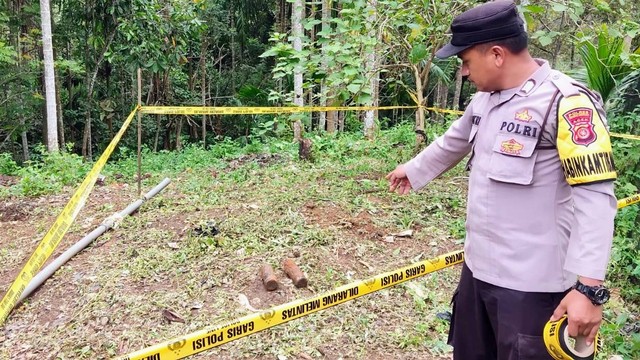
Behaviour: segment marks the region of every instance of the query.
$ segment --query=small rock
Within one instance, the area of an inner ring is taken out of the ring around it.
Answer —
[[[103,186],[106,178],[104,175],[100,174],[97,177],[95,184],[99,186]]]
[[[413,230],[409,229],[408,229],[395,234],[392,234],[398,237],[412,237],[413,233]]]

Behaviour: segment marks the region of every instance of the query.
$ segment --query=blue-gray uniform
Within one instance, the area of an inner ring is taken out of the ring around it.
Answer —
[[[465,248],[465,261],[475,278],[500,287],[527,292],[563,292],[576,282],[576,275],[604,280],[610,253],[617,204],[613,190],[614,170],[606,122],[599,97],[565,75],[550,68],[546,61],[536,60],[540,66],[521,86],[503,91],[477,93],[462,116],[440,137],[413,159],[405,164],[406,174],[414,190],[419,189],[470,154],[469,165],[470,169]],[[561,99],[577,99],[581,96],[590,104],[563,105]]]

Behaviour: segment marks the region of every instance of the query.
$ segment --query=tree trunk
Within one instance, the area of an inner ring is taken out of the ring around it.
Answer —
[[[96,79],[100,66],[104,58],[105,54],[114,38],[116,33],[117,27],[114,27],[107,40],[95,64],[95,66],[91,73],[88,71],[86,72],[87,92],[85,119],[85,127],[83,136],[82,155],[85,159],[90,160],[92,159],[91,131],[91,112],[93,105],[93,92]],[[86,62],[89,58],[89,47],[87,43],[85,50]],[[93,11],[92,10],[87,2],[87,12]]]
[[[322,0],[321,20],[323,37],[329,39],[327,35],[331,29],[329,22],[331,18],[331,8],[332,0]],[[329,75],[328,58],[326,55],[327,51],[326,48],[329,42],[325,40],[322,44],[321,52],[323,55],[321,58],[321,70],[325,75],[325,77]],[[327,94],[328,90],[324,78],[320,85],[320,106],[327,107]],[[327,112],[323,111],[319,112],[318,127],[319,131],[325,131],[327,128]]]
[[[453,102],[452,106],[453,110],[458,110],[459,108],[460,99],[462,87],[462,74],[460,68],[456,73],[455,91],[454,94]]]
[[[367,77],[369,78],[369,88],[372,98],[371,106],[377,106],[377,100],[375,97],[375,93],[378,81],[377,62],[376,45],[374,45],[372,49],[367,49],[366,59],[365,64]],[[364,116],[364,135],[367,139],[372,140],[375,134],[375,110],[366,110]],[[369,24],[371,25],[376,23],[377,15],[376,7],[377,5],[377,0],[371,0],[369,12],[367,19]],[[369,33],[370,38],[376,38],[376,30],[372,29]]]
[[[89,65],[90,53],[89,44],[85,43],[84,56],[85,54],[85,85],[87,88],[87,98],[84,105],[85,107],[85,125],[83,133],[82,150],[82,157],[89,161],[92,157],[91,148],[91,110],[92,106],[91,102],[92,96],[92,91],[90,78]],[[92,5],[91,1],[86,1],[84,11],[86,19],[90,19],[89,13],[91,14]],[[84,29],[86,39],[89,39],[89,29],[86,25]]]
[[[19,125],[22,130],[20,134],[21,136],[22,154],[22,158],[23,162],[29,161],[30,157],[26,127],[26,122],[23,114],[20,114],[19,119]],[[25,24],[21,25],[19,33],[15,37],[15,47],[17,50],[17,57],[18,57],[16,66],[17,66],[16,72],[21,73],[22,64],[23,58],[22,56],[23,52],[23,45],[21,41],[21,37],[27,30]],[[20,9],[20,7],[17,8]]]
[[[327,119],[326,129],[328,133],[332,133],[336,131],[337,117],[337,112],[335,111],[327,111]]]
[[[56,93],[56,97],[57,119],[57,127],[58,139],[59,149],[64,152],[65,150],[65,144],[64,127],[62,107],[59,87],[60,82],[58,78],[55,83]]]
[[[201,74],[201,94],[202,106],[207,106],[206,99],[206,55],[208,44],[207,38],[204,38],[201,50],[200,60]],[[202,114],[201,131],[202,146],[206,149],[206,130],[207,116]]]
[[[426,139],[426,134],[424,130],[425,122],[425,115],[423,106],[425,102],[423,95],[424,89],[423,90],[422,76],[420,75],[420,71],[416,65],[411,65],[414,71],[414,75],[416,83],[416,97],[418,108],[416,112],[416,122],[415,126],[416,138],[416,148],[420,147],[424,143]]]
[[[172,149],[171,142],[171,133],[173,125],[173,123],[172,119],[169,119],[167,126],[164,133],[164,150],[170,150]]]
[[[231,41],[230,45],[231,51],[231,72],[230,72],[232,87],[232,93],[235,93],[236,88],[235,77],[236,56],[235,47],[236,47],[235,40],[236,29],[235,28],[235,14],[233,6],[233,1],[231,1],[230,4],[229,14],[230,20]]]
[[[438,79],[436,85],[433,98],[435,99],[433,103],[435,108],[441,109],[445,108],[443,105],[443,88],[446,88],[442,80]],[[440,111],[435,111],[433,117],[436,121],[442,123],[444,119],[443,113],[439,112]]]
[[[59,150],[58,141],[58,128],[56,112],[55,78],[53,54],[52,40],[51,21],[50,7],[49,0],[40,0],[41,25],[42,33],[44,76],[46,103],[46,118],[47,148],[48,152],[55,152]]]
[[[306,94],[307,98],[307,106],[314,106],[314,90],[316,86],[315,82],[311,82]],[[309,30],[308,34],[309,40],[311,44],[316,44],[316,37],[315,26],[312,26]],[[317,10],[315,2],[311,2],[309,13],[308,17],[313,20],[315,20]],[[311,130],[313,127],[313,123],[314,113],[309,111],[310,127]]]
[[[416,93],[419,107],[416,113],[416,150],[422,146],[427,140],[426,134],[424,130],[425,118],[424,107],[426,104],[426,100],[423,95],[425,87],[427,88],[429,81],[430,68],[435,54],[436,49],[434,48],[426,64],[420,70],[416,65],[412,65],[416,82]]]
[[[93,85],[90,79],[90,74],[87,70],[85,81],[87,85],[87,98],[85,106],[85,125],[83,133],[82,151],[82,155],[86,160],[90,161],[92,158],[91,130],[91,114],[93,94]],[[87,47],[85,55],[88,59],[88,47]]]
[[[442,109],[448,109],[448,102],[449,86],[445,83],[442,84],[441,90],[440,105]],[[444,114],[443,117],[444,119]]]
[[[178,151],[182,150],[181,149],[181,135],[183,124],[183,118],[184,117],[180,116],[177,122],[176,130],[176,134],[175,149]]]
[[[23,161],[25,162],[29,160],[30,159],[30,155],[28,145],[27,133],[24,129],[21,133],[21,139],[23,155]],[[21,115],[19,120],[21,128],[25,129],[25,121],[24,119]]]
[[[302,39],[303,33],[302,22],[304,15],[304,0],[295,0],[293,4],[291,25],[292,23],[292,39],[294,52],[302,52]],[[304,106],[303,99],[303,79],[302,66],[297,65],[294,70],[294,104],[301,107]],[[302,137],[302,122],[298,119],[293,123],[294,131],[294,141],[299,142]]]
[[[289,27],[288,21],[289,17],[289,2],[286,0],[278,0],[278,14],[276,22],[276,28],[280,34],[286,33]]]
[[[67,84],[68,100],[68,104],[69,108],[73,109],[74,108],[73,104],[74,100],[73,93],[73,78],[70,69],[67,69]],[[71,43],[67,42],[67,56],[71,58],[71,49],[70,44]]]
[[[154,153],[157,152],[158,146],[159,137],[161,128],[161,115],[159,114],[155,114],[156,122],[156,131],[154,141]]]

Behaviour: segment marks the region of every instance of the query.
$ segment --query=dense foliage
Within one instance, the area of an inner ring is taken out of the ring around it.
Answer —
[[[445,41],[447,28],[453,14],[473,5],[471,0],[442,1],[348,0],[306,3],[303,21],[302,51],[293,51],[291,32],[291,3],[283,0],[172,0],[84,0],[51,0],[51,6],[59,119],[58,136],[61,147],[93,159],[99,154],[137,101],[137,69],[142,68],[142,104],[233,106],[284,105],[292,103],[294,73],[302,71],[305,104],[351,105],[377,103],[383,105],[433,105],[450,108],[463,104],[473,90],[456,78],[456,61],[435,61],[433,51]],[[628,1],[536,0],[522,5],[535,54],[550,60],[554,67],[572,72],[614,99],[626,76],[638,68],[638,41],[637,4]],[[0,4],[0,81],[3,85],[0,97],[0,152],[8,152],[18,164],[29,159],[46,138],[42,70],[39,2],[31,0],[12,0]],[[217,135],[248,140],[277,122],[281,131],[291,126],[290,120],[303,119],[306,130],[327,127],[317,119],[325,115],[316,113],[292,118],[244,115],[198,117],[192,116],[143,116],[143,143],[154,151],[180,148],[184,143],[214,142]],[[628,91],[624,98],[627,111],[638,105],[637,97]],[[401,111],[385,115],[394,123],[400,119]],[[135,148],[135,136],[123,140],[127,147]],[[344,129],[344,114],[339,112],[337,129]],[[637,89],[637,74],[627,80]]]

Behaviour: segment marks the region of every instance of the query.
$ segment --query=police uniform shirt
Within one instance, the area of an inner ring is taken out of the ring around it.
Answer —
[[[418,190],[470,154],[469,165],[470,170],[465,243],[465,261],[475,278],[501,287],[528,292],[560,292],[572,287],[577,275],[604,280],[610,253],[617,202],[612,188],[615,177],[604,115],[599,99],[567,76],[551,69],[545,60],[536,60],[540,66],[521,86],[498,92],[477,92],[461,118],[454,122],[448,130],[413,159],[405,164],[406,174],[414,190]],[[587,100],[595,106],[591,112],[578,107],[574,111],[558,114],[558,99],[578,94],[588,95]],[[609,146],[609,150],[586,156],[564,156],[559,152],[568,142],[571,148],[560,152],[585,151],[597,141]]]

